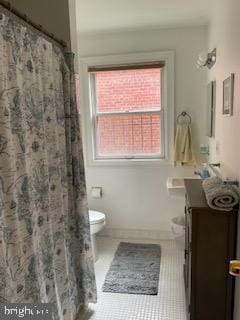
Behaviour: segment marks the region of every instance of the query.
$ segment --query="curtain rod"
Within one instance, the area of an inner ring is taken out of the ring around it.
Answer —
[[[56,37],[55,37],[53,33],[49,32],[40,25],[36,24],[35,22],[28,18],[28,16],[22,13],[17,9],[12,6],[12,4],[4,0],[0,0],[0,5],[5,9],[19,18],[31,26],[38,31],[44,35],[48,38],[53,40],[59,45],[64,48],[68,48],[68,46],[67,42],[64,41]]]

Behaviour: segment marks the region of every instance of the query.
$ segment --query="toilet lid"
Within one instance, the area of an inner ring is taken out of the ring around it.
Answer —
[[[95,224],[105,221],[105,215],[104,213],[92,210],[89,210],[89,216],[90,224]]]

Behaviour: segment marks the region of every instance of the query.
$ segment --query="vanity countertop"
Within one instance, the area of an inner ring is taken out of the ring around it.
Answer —
[[[207,203],[204,191],[202,187],[202,179],[184,179],[185,188],[186,190],[186,194],[189,206],[189,207],[194,208],[205,208],[209,209],[209,207]]]
[[[218,210],[211,209],[208,205],[207,201],[206,200],[205,193],[202,187],[202,179],[184,179],[184,183],[186,192],[186,196],[188,204],[190,208],[198,208],[211,210],[215,214]],[[238,206],[236,206],[236,211],[238,208]]]

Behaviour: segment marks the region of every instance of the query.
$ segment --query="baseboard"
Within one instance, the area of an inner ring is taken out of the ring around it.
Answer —
[[[135,239],[164,240],[170,240],[174,239],[174,237],[171,231],[150,230],[146,230],[128,229],[107,228],[105,228],[97,235],[100,236],[108,237],[112,238],[129,239]]]

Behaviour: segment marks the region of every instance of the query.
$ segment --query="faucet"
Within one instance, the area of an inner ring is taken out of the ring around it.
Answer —
[[[201,172],[199,171],[194,171],[194,174],[197,175],[198,175],[202,178]]]
[[[206,179],[210,177],[210,174],[208,170],[207,164],[203,164],[203,169],[199,171],[195,171],[194,174],[199,175],[202,179]]]

